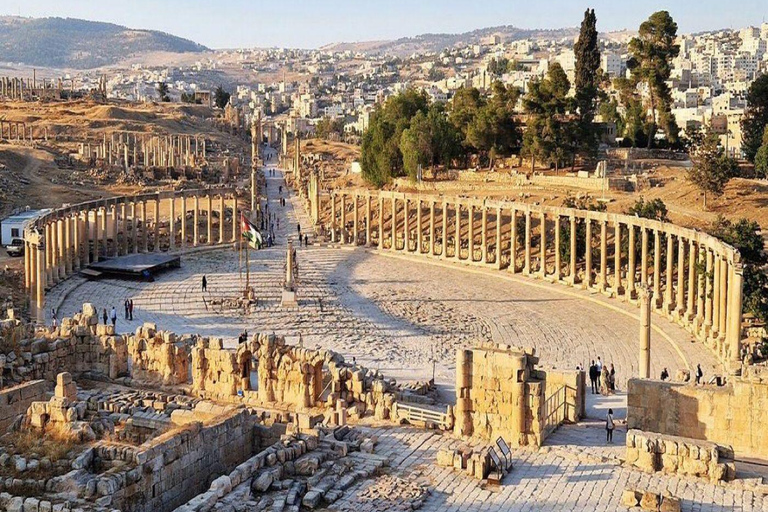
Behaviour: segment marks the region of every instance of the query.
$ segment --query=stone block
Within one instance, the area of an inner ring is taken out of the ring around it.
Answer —
[[[635,490],[629,489],[625,489],[622,494],[621,500],[621,504],[626,507],[631,508],[635,507],[639,505],[642,495],[643,494]]]
[[[642,492],[642,497],[640,501],[640,506],[642,510],[654,512],[658,512],[660,505],[660,497],[658,494],[648,491]]]
[[[671,496],[663,496],[660,507],[660,512],[681,512],[681,503],[679,499]]]

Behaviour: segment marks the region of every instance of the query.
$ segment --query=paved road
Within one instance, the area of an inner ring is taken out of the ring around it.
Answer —
[[[242,330],[272,332],[302,338],[305,345],[331,348],[396,378],[430,379],[434,359],[437,382],[447,388],[453,388],[455,350],[484,340],[537,349],[544,367],[573,368],[599,356],[617,369],[619,388],[637,371],[639,322],[636,309],[598,295],[502,273],[449,264],[428,264],[419,259],[378,255],[374,251],[331,248],[317,245],[297,249],[300,273],[298,310],[282,310],[279,305],[285,258],[285,241],[295,235],[297,222],[302,225],[302,232],[309,232],[310,224],[297,198],[291,196],[285,209],[279,206],[280,171],[267,178],[271,211],[279,213],[278,246],[250,253],[251,275],[260,301],[249,313],[210,306],[211,299],[237,296],[244,286],[236,252],[230,248],[184,255],[181,268],[161,276],[153,283],[129,282],[107,279],[90,283],[76,277],[54,289],[47,297],[48,305],[60,305],[59,318],[72,314],[85,302],[93,302],[98,308],[115,306],[121,314],[123,301],[130,296],[136,305],[133,323],[118,319],[118,332],[134,331],[144,321],[154,322],[162,329],[222,338],[232,346]],[[707,373],[715,367],[715,359],[703,345],[691,343],[691,335],[664,319],[653,317],[658,331],[653,335],[652,372],[657,375],[665,365],[673,375],[677,368],[701,362]],[[201,292],[202,275],[208,276],[208,293]]]

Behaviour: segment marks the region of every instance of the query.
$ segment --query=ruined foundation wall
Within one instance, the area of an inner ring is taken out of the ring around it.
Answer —
[[[132,363],[131,372],[132,378],[143,382],[154,382],[164,385],[178,385],[188,383],[190,378],[191,357],[190,342],[183,338],[178,340],[175,334],[166,331],[158,332],[154,324],[147,324],[137,329],[135,336],[129,336],[127,342],[127,350]]]
[[[45,400],[49,386],[47,382],[43,380],[35,380],[5,389],[0,392],[0,433],[5,432],[8,427],[13,423],[18,415],[25,414],[32,402]]]
[[[226,474],[251,456],[254,451],[254,421],[247,411],[238,411],[204,426],[200,423],[194,423],[162,435],[141,446],[136,454],[136,462],[141,465],[142,476],[139,481],[125,488],[120,499],[120,509],[126,512],[166,512],[171,511],[207,490],[212,480],[221,475]]]
[[[732,447],[736,454],[748,454],[753,457],[768,457],[768,390],[768,382],[734,378],[727,386],[718,387],[635,379],[628,381],[628,428],[707,441]]]

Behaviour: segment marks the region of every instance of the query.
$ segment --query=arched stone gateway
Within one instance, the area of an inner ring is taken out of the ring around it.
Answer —
[[[727,367],[736,367],[740,362],[743,279],[741,257],[736,249],[705,233],[658,221],[617,214],[523,204],[509,201],[469,199],[389,192],[351,191],[339,190],[325,198],[309,197],[310,203],[323,207],[311,210],[314,223],[330,217],[328,227],[333,242],[374,247],[378,249],[495,268],[570,286],[577,286],[639,305],[638,292],[641,285],[647,285],[653,294],[652,309],[683,326],[712,349]]]

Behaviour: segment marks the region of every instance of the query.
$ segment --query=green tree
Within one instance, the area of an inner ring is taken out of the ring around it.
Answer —
[[[743,218],[734,223],[720,215],[709,230],[712,235],[737,249],[741,254],[744,265],[744,307],[746,311],[751,313],[764,322],[768,322],[768,276],[763,268],[768,261],[760,226],[757,222]]]
[[[568,96],[570,82],[559,63],[552,63],[547,75],[543,80],[531,82],[528,94],[524,97],[523,104],[525,112],[528,116],[527,128],[523,138],[523,155],[531,158],[533,169],[537,159],[554,165],[557,170],[562,163],[569,160],[575,151],[574,124],[571,119],[572,101]]]
[[[736,161],[724,154],[724,149],[719,145],[719,136],[709,128],[701,142],[694,150],[691,155],[694,164],[687,172],[688,179],[704,193],[704,209],[707,210],[707,195],[720,196],[724,191],[725,186],[731,178],[738,174],[738,165]]]
[[[433,158],[433,150],[432,137],[430,125],[426,115],[421,110],[410,121],[410,126],[402,132],[399,148],[402,154],[405,171],[412,181],[416,180],[419,166],[425,167],[432,164]]]
[[[619,133],[631,147],[636,147],[646,145],[648,138],[649,125],[646,122],[645,110],[637,90],[636,83],[632,80],[623,77],[614,80],[614,86],[619,93],[620,102],[624,109],[624,115]]]
[[[768,125],[768,74],[762,74],[752,83],[748,91],[747,98],[747,108],[741,122],[742,134],[743,140],[742,147],[746,157],[751,162],[755,162],[756,155],[761,146],[765,144],[763,136]]]
[[[502,57],[498,59],[494,58],[491,59],[487,67],[489,73],[496,76],[499,76],[507,72],[510,60]]]
[[[763,137],[761,146],[756,153],[754,162],[755,164],[755,172],[757,177],[766,179],[768,176],[768,126],[767,124]]]
[[[317,137],[323,139],[329,139],[334,134],[341,136],[344,134],[344,120],[340,118],[332,119],[326,116],[317,123],[315,132]]]
[[[643,218],[652,219],[665,222],[668,222],[668,210],[664,202],[658,198],[648,201],[641,197],[627,210],[627,214]]]
[[[166,82],[158,82],[156,88],[159,98],[161,102],[170,102],[169,92],[169,88]]]
[[[502,155],[509,155],[520,143],[520,136],[518,128],[513,116],[515,106],[520,96],[520,90],[514,87],[506,87],[500,82],[494,82],[492,89],[493,93],[491,98],[479,109],[467,128],[466,140],[469,145],[475,148],[488,158],[491,167],[496,157]]]
[[[450,109],[448,118],[451,123],[462,135],[462,139],[466,140],[468,129],[480,109],[484,106],[485,102],[478,89],[473,87],[467,88],[461,86],[455,93],[450,104]]]
[[[430,128],[433,160],[431,164],[435,165],[442,164],[448,167],[454,159],[460,156],[462,145],[462,139],[461,134],[448,119],[445,109],[445,105],[441,103],[433,103],[429,108],[427,118]]]
[[[631,57],[627,63],[635,83],[645,83],[648,89],[651,115],[650,126],[647,143],[648,149],[652,145],[658,123],[664,130],[669,142],[676,142],[679,129],[671,112],[672,103],[670,90],[666,83],[671,73],[671,64],[674,58],[678,56],[680,48],[675,42],[677,35],[677,25],[667,11],[660,11],[651,15],[648,20],[642,23],[640,27],[638,37],[632,39],[629,44],[629,50]]]
[[[594,122],[599,87],[600,51],[598,47],[598,35],[594,9],[587,9],[581,27],[579,38],[575,44],[574,51],[576,59],[575,70],[575,101],[578,112],[578,143],[579,151],[588,157],[592,157],[596,155],[599,143],[598,133],[595,127]]]
[[[409,128],[412,118],[419,112],[426,113],[428,109],[428,95],[410,88],[399,94],[391,97],[372,114],[370,124],[363,137],[361,152],[361,164],[363,177],[371,184],[380,187],[389,182],[393,177],[400,176],[404,170],[403,157],[400,149],[400,145],[403,131]]]
[[[214,95],[214,100],[216,107],[221,108],[219,109],[224,109],[230,100],[231,94],[225,91],[220,84],[215,90]]]

